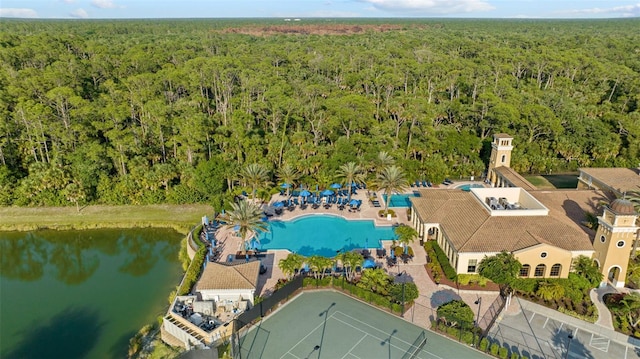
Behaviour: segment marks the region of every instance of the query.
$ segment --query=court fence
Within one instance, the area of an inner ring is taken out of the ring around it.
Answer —
[[[288,300],[297,292],[302,288],[304,276],[298,275],[263,300],[257,303],[250,309],[237,316],[233,321],[232,325],[231,342],[230,348],[232,358],[237,359],[242,359],[240,336],[240,331],[247,326],[267,315],[276,307]]]

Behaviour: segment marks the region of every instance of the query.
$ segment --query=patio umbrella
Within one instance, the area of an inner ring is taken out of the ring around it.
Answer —
[[[352,182],[351,185],[351,187],[357,187],[357,184],[354,182]]]
[[[283,202],[279,201],[277,203],[276,201],[273,205],[274,208],[280,208],[284,207],[284,206]]]
[[[368,268],[375,268],[376,266],[375,261],[371,259],[366,259],[363,264],[363,268],[367,269]]]
[[[334,194],[334,191],[327,189],[321,192],[322,197],[323,196],[330,196]]]
[[[299,195],[303,197],[309,197],[307,196],[311,195],[311,191],[310,193],[309,191],[305,189],[306,190],[302,190]]]
[[[236,232],[240,229],[240,225],[236,224],[233,228],[235,232],[236,230]]]
[[[352,199],[349,203],[350,206],[357,206],[359,203],[359,201],[355,199]]]
[[[285,183],[283,183],[280,187],[284,189],[291,188],[291,184]]]
[[[336,189],[340,189],[342,186],[341,185],[337,183],[334,183],[330,185],[331,188]]]

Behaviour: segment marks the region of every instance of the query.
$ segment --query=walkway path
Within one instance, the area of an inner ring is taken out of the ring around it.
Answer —
[[[603,296],[608,293],[613,293],[617,292],[615,289],[609,286],[605,286],[605,287],[593,289],[590,292],[590,298],[596,307],[597,308],[599,317],[595,324],[599,325],[608,329],[614,330],[613,324],[612,317],[610,312],[604,303]]]

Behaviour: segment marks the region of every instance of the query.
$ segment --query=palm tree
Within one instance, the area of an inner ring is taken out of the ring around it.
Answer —
[[[364,257],[360,253],[354,252],[344,252],[339,255],[339,259],[341,260],[346,271],[346,276],[348,280],[353,280],[355,277],[355,268],[362,265],[364,261]]]
[[[402,169],[394,165],[384,168],[377,176],[377,182],[378,188],[384,191],[386,195],[385,208],[385,215],[388,213],[389,205],[392,193],[405,191],[408,185],[408,182]]]
[[[271,183],[269,180],[269,173],[267,169],[262,165],[257,163],[253,163],[248,165],[241,169],[240,176],[244,185],[251,187],[252,191],[252,198],[254,198],[258,187],[263,186],[267,186]]]
[[[373,165],[375,173],[379,173],[385,168],[395,164],[395,160],[388,152],[384,151],[380,151],[377,156],[374,160]]]
[[[623,299],[619,302],[623,305],[622,309],[623,315],[627,315],[630,325],[635,329],[640,322],[640,294],[633,292],[632,293],[625,295]]]
[[[405,249],[405,254],[406,254],[409,246],[418,236],[418,232],[412,227],[403,224],[394,228],[394,232],[398,238],[397,240]]]
[[[237,203],[231,203],[232,209],[228,213],[229,220],[226,226],[228,228],[233,228],[237,226],[237,230],[243,240],[241,246],[245,247],[257,233],[259,231],[264,232],[268,231],[268,223],[262,220],[263,211],[260,206],[248,201],[244,200]]]
[[[565,292],[565,288],[560,284],[556,282],[545,282],[541,283],[536,293],[537,295],[541,297],[546,301],[548,301],[560,299],[564,296]]]
[[[277,176],[282,182],[291,186],[299,179],[300,173],[293,167],[288,164],[286,164],[279,169]],[[288,197],[289,195],[290,187],[286,187]]]
[[[324,278],[327,269],[331,268],[333,264],[333,259],[317,255],[315,255],[308,258],[307,262],[310,268],[314,273],[314,278]]]
[[[337,175],[340,178],[344,178],[346,183],[345,185],[349,189],[349,193],[348,200],[349,202],[351,199],[351,187],[352,183],[364,183],[364,175],[362,169],[362,167],[354,162],[349,162],[339,167]]]
[[[304,262],[304,257],[298,254],[294,253],[290,253],[287,257],[279,261],[278,265],[282,272],[288,276],[288,279],[291,279],[297,270],[299,270]]]
[[[603,275],[600,271],[594,260],[586,256],[582,255],[575,258],[572,263],[572,269],[576,274],[585,278],[595,287],[602,281]]]
[[[387,273],[383,269],[379,268],[369,269],[363,271],[361,278],[357,284],[358,287],[371,290],[380,294],[384,295],[388,295],[389,284],[391,283],[391,279]]]
[[[629,263],[627,271],[627,280],[633,283],[636,287],[640,286],[640,262],[637,261],[635,257],[629,261]]]

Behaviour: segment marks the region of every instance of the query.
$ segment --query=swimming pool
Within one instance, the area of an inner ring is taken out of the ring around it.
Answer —
[[[337,251],[345,250],[347,251],[356,248],[380,248],[380,240],[390,240],[396,238],[392,226],[376,226],[372,220],[347,220],[341,217],[329,215],[316,214],[301,217],[288,221],[273,220],[269,222],[269,232],[262,233],[258,236],[259,240],[258,249],[286,249],[305,256],[318,255],[329,257],[334,257]]]
[[[416,197],[420,197],[420,194],[416,192],[409,194],[392,194],[391,197],[389,205],[391,207],[395,207],[410,208],[411,206],[410,198]],[[386,194],[383,194],[383,200],[386,202],[387,197]]]
[[[456,188],[468,192],[469,192],[471,188],[484,188],[484,186],[480,184],[465,184],[458,187]]]

